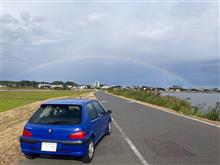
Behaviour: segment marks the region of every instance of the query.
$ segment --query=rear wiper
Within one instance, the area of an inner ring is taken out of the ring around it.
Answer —
[[[55,121],[53,122],[47,122],[50,124],[60,124],[71,123],[73,122],[67,121]]]

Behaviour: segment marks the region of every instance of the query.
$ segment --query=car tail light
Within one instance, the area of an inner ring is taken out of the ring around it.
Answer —
[[[86,132],[85,131],[82,131],[78,132],[70,134],[70,139],[84,139],[86,136]]]
[[[32,137],[32,133],[26,129],[24,129],[23,132],[23,136],[30,137]]]

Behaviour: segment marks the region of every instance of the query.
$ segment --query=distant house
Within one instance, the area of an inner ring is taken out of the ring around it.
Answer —
[[[102,89],[108,89],[112,87],[111,85],[104,85],[103,84]]]
[[[182,87],[177,85],[173,85],[173,86],[168,88],[168,91],[175,92],[187,91],[188,90]]]
[[[43,88],[43,89],[47,88],[51,88],[51,84],[38,84],[38,88]]]
[[[65,87],[61,84],[57,85],[51,85],[52,90],[53,89],[58,88],[63,88]]]
[[[83,85],[79,86],[78,85],[78,89],[87,89],[87,86]]]
[[[78,87],[74,85],[67,85],[67,88],[70,89],[76,89]]]
[[[1,85],[0,83],[0,88],[5,88],[6,86],[5,85]]]
[[[74,87],[71,85],[67,85],[67,88],[72,89]]]

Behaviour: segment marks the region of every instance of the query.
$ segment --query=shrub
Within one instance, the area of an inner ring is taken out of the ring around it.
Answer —
[[[205,115],[205,117],[211,120],[218,121],[220,121],[220,109],[216,107],[214,108],[209,108],[209,110]]]

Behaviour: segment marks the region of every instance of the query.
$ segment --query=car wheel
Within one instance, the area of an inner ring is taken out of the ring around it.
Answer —
[[[30,154],[25,154],[25,157],[28,159],[35,159],[37,156],[38,155]]]
[[[108,131],[107,129],[107,135],[110,135],[111,133],[111,128],[112,130],[111,123],[110,121],[108,124],[108,129],[107,127]]]
[[[93,158],[95,150],[95,148],[94,143],[91,139],[88,146],[88,150],[86,155],[82,158],[82,162],[85,163],[90,163]]]

